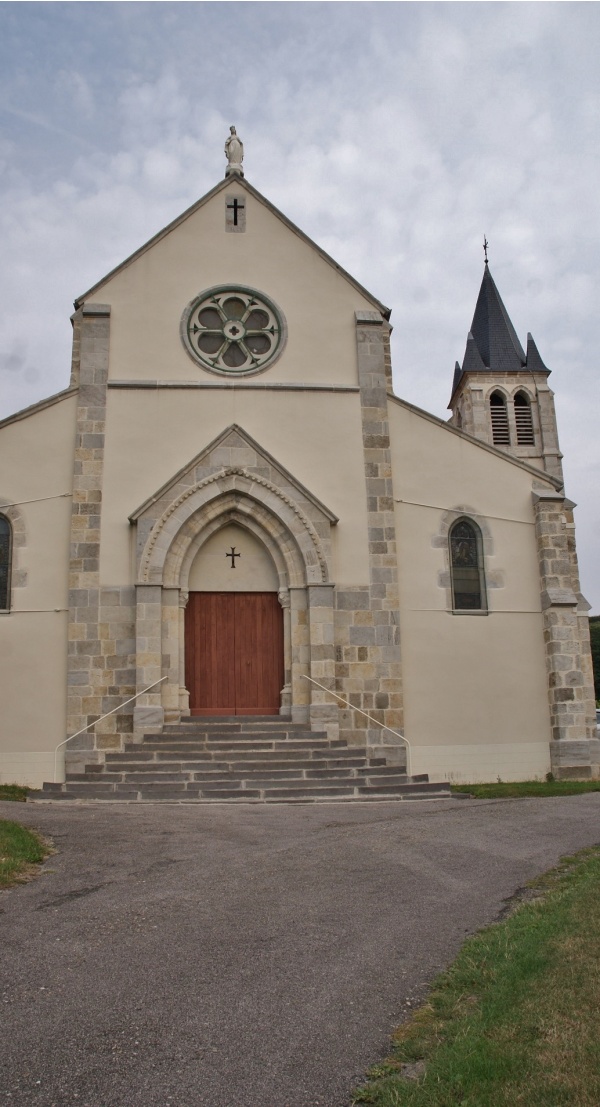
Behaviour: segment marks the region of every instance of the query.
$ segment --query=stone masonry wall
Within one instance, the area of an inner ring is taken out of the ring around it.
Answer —
[[[560,492],[538,491],[534,497],[545,640],[552,739],[550,743],[552,771],[559,778],[587,778],[598,775],[600,755],[596,729],[589,642],[582,633],[579,599],[573,588],[573,551],[570,547],[573,532],[569,530],[571,505]]]
[[[133,589],[101,589],[99,575],[101,514],[109,340],[110,307],[94,303],[83,305],[74,318],[73,384],[79,384],[74,465],[69,578],[68,686],[67,734],[73,734],[113,709],[134,693],[135,685],[132,651],[134,645],[133,622]],[[131,732],[132,706],[71,740],[66,751],[66,762],[70,771],[77,771],[83,764],[103,759],[103,749],[120,747],[124,734]]]
[[[389,326],[378,312],[357,312],[358,375],[361,392],[362,431],[368,519],[369,583],[337,591],[335,616],[336,668],[336,690],[354,706],[392,730],[387,731],[373,724],[357,711],[341,708],[340,713],[340,733],[352,744],[367,743],[373,751],[382,750],[391,762],[405,764],[405,744],[392,731],[402,731],[403,715],[396,540],[387,400],[387,392],[391,384],[391,366],[389,358]]]

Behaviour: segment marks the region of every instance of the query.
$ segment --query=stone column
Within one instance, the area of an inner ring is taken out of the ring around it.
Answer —
[[[168,677],[159,688],[163,707],[165,723],[179,722],[180,717],[179,699],[180,677],[179,650],[180,634],[180,621],[179,588],[163,586],[161,600],[161,675]]]
[[[356,646],[358,663],[354,666],[355,682],[361,665],[364,670],[362,691],[352,697],[352,702],[378,721],[395,730],[401,729],[403,721],[402,678],[401,668],[396,535],[387,403],[386,352],[389,326],[378,312],[356,312],[358,362],[368,523],[369,581],[368,610],[361,606],[354,614],[354,624],[348,627],[350,649]],[[369,746],[382,749],[390,761],[402,762],[404,755],[403,742],[388,732],[367,722],[366,739]],[[355,725],[363,725],[357,715]]]
[[[146,584],[137,584],[136,589],[136,691],[139,692],[160,679],[162,675],[162,648],[161,635],[162,613],[162,589],[160,585]],[[136,700],[134,711],[134,740],[141,741],[145,733],[159,732],[164,722],[164,713],[161,694],[161,685]]]
[[[311,730],[326,731],[331,740],[339,737],[338,703],[335,696],[335,682],[334,610],[333,606],[334,592],[333,584],[314,584],[308,586],[310,657],[310,676],[324,686],[324,690],[309,682],[311,703],[310,710]]]
[[[189,596],[188,592],[181,590],[179,594],[179,700],[180,714],[183,716],[190,716],[189,697],[189,691],[186,686],[185,667],[185,614]]]
[[[552,770],[558,779],[587,778],[597,774],[600,757],[595,721],[591,714],[593,695],[589,678],[592,663],[585,654],[586,642],[582,643],[579,609],[580,600],[573,588],[573,564],[569,545],[568,516],[573,506],[560,491],[544,491],[533,492],[536,521],[536,528],[548,680],[551,733],[550,749]]]
[[[101,512],[110,326],[110,305],[87,303],[76,314],[74,332],[78,349],[74,361],[79,383],[74,460],[69,575],[69,597],[67,733],[72,734],[89,724],[115,705],[106,706],[111,680],[106,671],[100,636],[100,583],[99,576]],[[104,759],[98,751],[93,728],[69,744],[66,751],[67,769],[75,770],[85,763]]]
[[[278,594],[278,600],[282,609],[283,619],[284,659],[284,681],[281,694],[280,715],[287,717],[291,716],[292,691],[291,678],[291,630],[290,607],[290,594],[288,589],[281,589]]]
[[[311,700],[310,683],[305,677],[309,675],[310,661],[309,627],[307,597],[307,589],[303,587],[290,587],[290,625],[291,659],[292,709],[292,722],[308,722],[309,706]]]

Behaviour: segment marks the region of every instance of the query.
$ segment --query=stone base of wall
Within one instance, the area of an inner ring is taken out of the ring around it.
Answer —
[[[570,741],[550,741],[551,769],[557,780],[579,780],[600,779],[600,739],[594,740]]]

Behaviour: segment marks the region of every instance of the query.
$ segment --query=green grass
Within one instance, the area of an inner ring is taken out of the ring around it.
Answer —
[[[51,852],[50,846],[46,843],[34,832],[25,827],[7,820],[0,820],[0,888],[4,888],[28,878],[34,870],[34,866],[41,863]]]
[[[0,784],[0,800],[14,801],[19,802],[25,802],[29,793],[30,789],[26,787],[15,784]]]
[[[600,847],[563,860],[562,865],[531,885],[537,897],[520,905],[509,918],[468,940],[452,967],[435,981],[428,1003],[395,1032],[393,1056],[371,1071],[369,1082],[355,1093],[354,1103],[382,1107],[598,1107],[600,1099]],[[420,1062],[421,1074],[414,1080],[401,1075],[404,1066]]]
[[[500,781],[495,783],[469,784],[451,785],[451,793],[468,793],[476,798],[550,797],[555,796],[573,795],[588,792],[600,791],[600,780],[590,781],[529,781],[505,783]]]

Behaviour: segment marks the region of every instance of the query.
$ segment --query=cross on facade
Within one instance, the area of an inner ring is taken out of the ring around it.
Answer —
[[[229,553],[226,553],[225,556],[231,558],[231,568],[236,568],[235,562],[235,558],[240,557],[241,553],[235,551],[235,547],[232,546]]]
[[[227,204],[228,210],[233,210],[233,223],[236,227],[238,224],[238,212],[243,212],[245,206],[243,201],[239,201],[236,197],[233,201]]]

